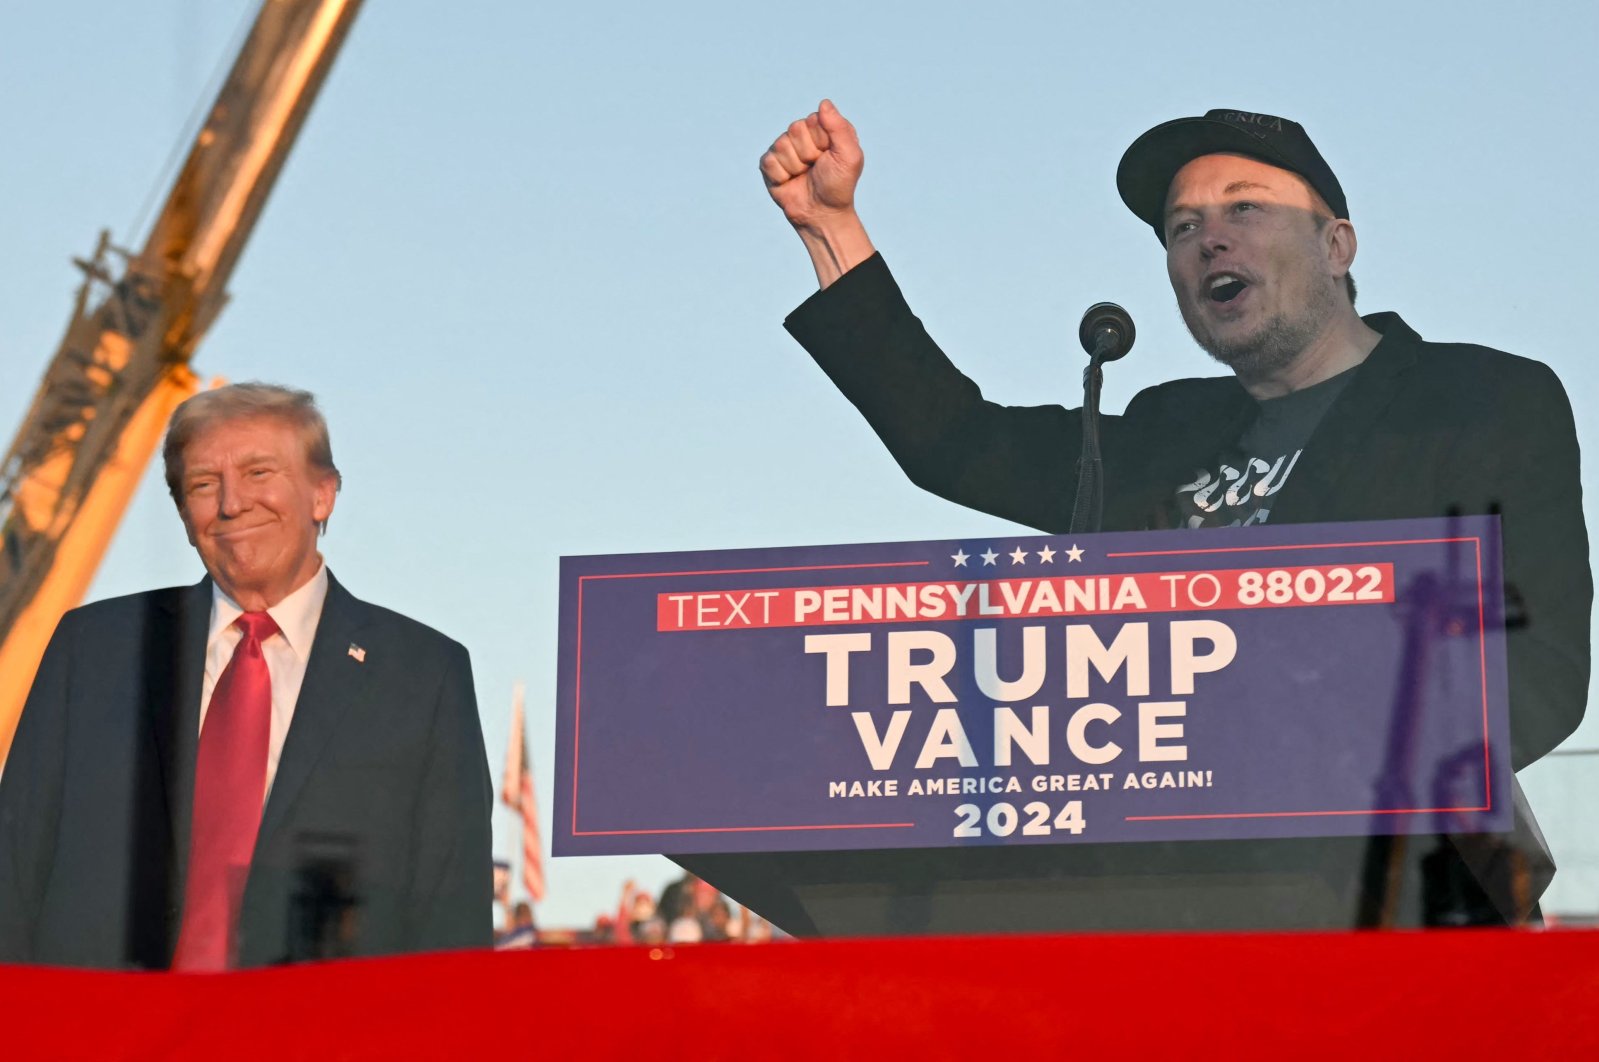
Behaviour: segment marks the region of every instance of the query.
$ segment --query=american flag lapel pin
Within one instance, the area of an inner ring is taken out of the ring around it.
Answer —
[[[364,663],[366,655],[366,650],[358,645],[351,643],[348,649],[348,655],[356,660],[357,663]]]

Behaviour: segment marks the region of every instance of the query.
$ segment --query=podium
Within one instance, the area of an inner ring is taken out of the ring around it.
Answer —
[[[1299,930],[1521,923],[1550,871],[1512,773],[1497,518],[1221,529],[1203,536],[1164,531],[979,541],[897,543],[563,559],[554,854],[662,853],[796,936],[1057,932]]]

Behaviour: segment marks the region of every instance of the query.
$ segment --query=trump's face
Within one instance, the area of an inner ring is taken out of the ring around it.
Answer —
[[[201,429],[183,450],[179,509],[190,541],[218,586],[248,612],[272,607],[315,575],[321,560],[316,547],[320,523],[332,513],[337,485],[334,476],[310,465],[300,436],[292,425],[272,416],[260,416],[221,421]]]

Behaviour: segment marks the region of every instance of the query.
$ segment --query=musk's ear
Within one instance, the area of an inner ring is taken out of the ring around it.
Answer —
[[[1349,220],[1335,218],[1326,224],[1323,231],[1328,263],[1332,274],[1340,279],[1349,273],[1356,255],[1358,243],[1354,227]]]

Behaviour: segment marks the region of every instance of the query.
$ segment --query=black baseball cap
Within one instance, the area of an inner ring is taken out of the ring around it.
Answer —
[[[1230,109],[1213,109],[1201,117],[1181,118],[1163,123],[1142,134],[1125,152],[1117,169],[1117,187],[1124,202],[1135,215],[1151,226],[1164,247],[1164,205],[1172,179],[1187,162],[1206,154],[1227,153],[1248,156],[1295,173],[1304,178],[1332,210],[1335,218],[1348,219],[1347,201],[1337,179],[1300,124],[1274,115]]]

